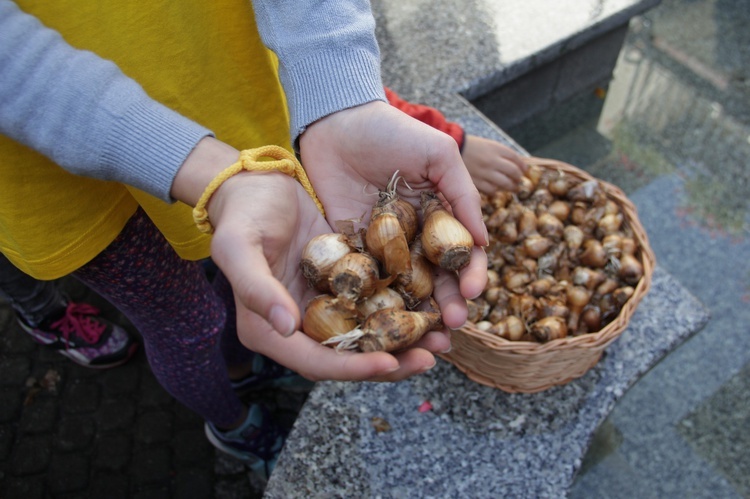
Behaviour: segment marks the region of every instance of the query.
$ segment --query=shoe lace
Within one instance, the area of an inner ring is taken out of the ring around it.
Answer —
[[[51,324],[50,328],[59,330],[66,342],[66,347],[69,347],[71,337],[74,336],[80,338],[90,344],[96,344],[107,327],[93,318],[99,313],[99,309],[89,304],[83,303],[75,303],[71,302],[66,306],[66,311],[63,317]]]

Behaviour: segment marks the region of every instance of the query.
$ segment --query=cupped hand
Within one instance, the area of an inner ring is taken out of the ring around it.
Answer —
[[[421,191],[430,189],[439,192],[450,206],[454,215],[469,231],[477,244],[469,265],[460,272],[458,282],[450,275],[443,273],[438,278],[438,290],[436,296],[446,325],[452,328],[460,327],[465,322],[467,314],[465,299],[477,297],[484,288],[487,277],[487,258],[480,246],[488,245],[488,237],[482,218],[479,193],[465,167],[455,142],[452,138],[384,103],[377,101],[335,113],[310,125],[300,138],[301,159],[318,196],[324,205],[329,223],[334,226],[340,220],[367,217],[377,199],[377,189],[384,189],[396,170],[406,182],[398,185],[398,195],[418,206]]]
[[[465,165],[478,189],[484,193],[491,194],[498,190],[516,191],[520,180],[527,168],[519,154],[511,148],[494,140],[472,135],[466,135],[462,155]]]
[[[263,354],[313,380],[398,380],[429,369],[435,361],[432,353],[449,348],[449,339],[443,334],[436,332],[425,337],[419,346],[394,356],[386,353],[341,353],[319,344],[300,331],[301,319],[300,310],[318,293],[308,285],[299,268],[300,255],[305,244],[314,236],[332,230],[299,183],[282,173],[255,173],[243,172],[229,179],[217,190],[209,204],[209,215],[215,229],[212,245],[212,257],[230,281],[236,299],[238,335],[243,344],[252,350]]]

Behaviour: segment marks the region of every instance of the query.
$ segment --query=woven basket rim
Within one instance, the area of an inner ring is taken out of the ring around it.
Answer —
[[[585,181],[594,180],[598,182],[610,198],[619,204],[626,216],[628,224],[639,246],[640,260],[643,265],[643,275],[630,298],[624,305],[615,319],[597,332],[557,339],[542,343],[531,341],[511,341],[478,329],[473,323],[467,323],[460,331],[471,336],[493,350],[524,355],[539,355],[555,350],[583,348],[597,350],[602,350],[616,339],[626,328],[631,317],[640,301],[650,288],[653,271],[656,261],[654,253],[648,241],[648,237],[639,220],[636,207],[626,196],[622,190],[613,184],[597,178],[579,168],[559,160],[536,157],[524,157],[523,159],[527,165],[534,165],[556,169],[580,178]]]

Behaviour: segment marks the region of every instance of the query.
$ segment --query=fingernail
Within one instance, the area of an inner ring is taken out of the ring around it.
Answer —
[[[489,246],[489,235],[487,227],[483,223],[484,231],[484,244],[481,245],[483,246]]]
[[[275,330],[284,337],[291,336],[296,330],[294,318],[280,305],[273,306],[269,315],[270,322]]]
[[[452,349],[452,345],[451,345],[446,349],[441,351],[440,353],[445,354],[450,353]]]
[[[423,373],[428,371],[432,369],[436,365],[436,361],[432,361],[434,362],[430,365],[423,368],[419,371],[419,373]]]

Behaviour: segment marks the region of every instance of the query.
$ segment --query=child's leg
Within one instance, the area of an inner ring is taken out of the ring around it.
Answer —
[[[40,281],[24,273],[12,264],[4,255],[0,254],[0,295],[4,296],[9,299],[14,310],[29,326],[36,327],[49,316],[61,309],[65,309],[66,301],[59,291],[55,281]]]
[[[231,387],[219,344],[226,316],[224,305],[207,280],[200,263],[184,261],[178,256],[146,215],[140,209],[130,220],[116,240],[92,261],[73,274],[106,298],[125,314],[142,335],[148,359],[155,375],[164,388],[179,401],[207,420],[220,427],[229,427],[237,423],[244,413],[244,407]]]

